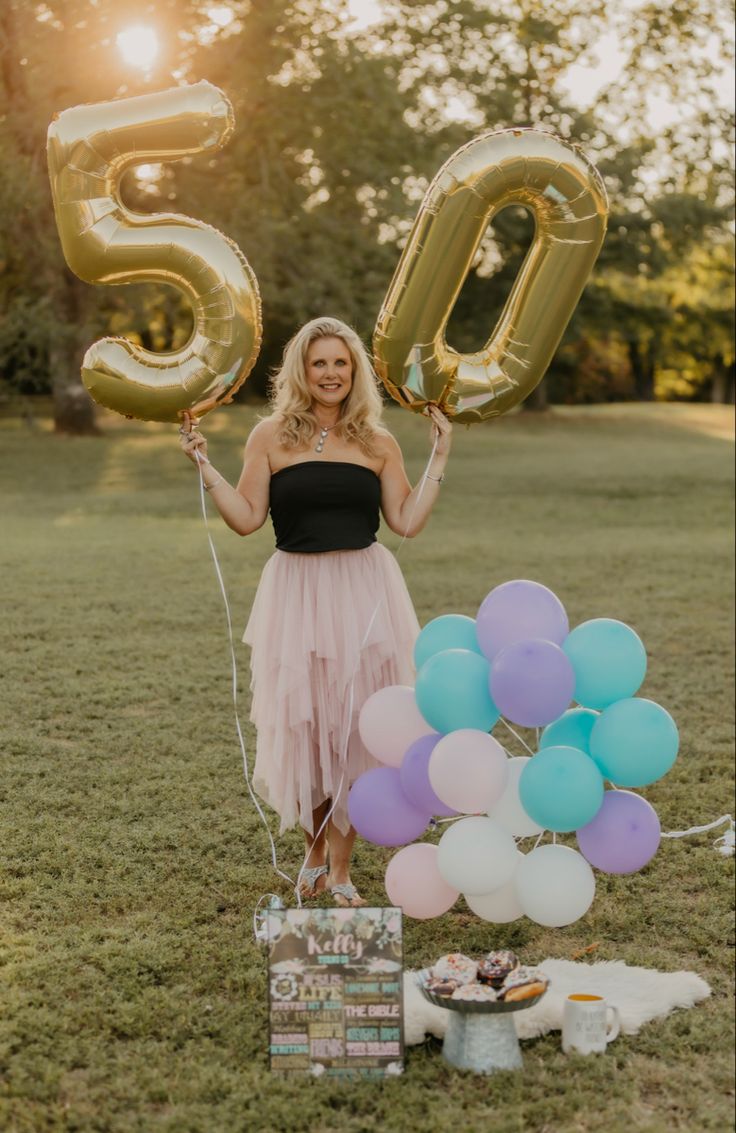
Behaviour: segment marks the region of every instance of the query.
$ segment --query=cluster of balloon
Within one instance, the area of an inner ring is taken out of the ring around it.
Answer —
[[[573,923],[586,913],[595,897],[595,869],[612,874],[629,874],[642,869],[658,850],[661,826],[653,806],[629,788],[648,786],[669,771],[678,753],[678,731],[670,714],[657,703],[637,696],[647,669],[646,651],[637,633],[623,622],[603,617],[587,621],[570,630],[566,611],[554,592],[536,582],[516,579],[496,587],[484,599],[475,619],[450,613],[424,626],[415,645],[416,687],[390,686],[368,698],[358,719],[361,739],[380,765],[359,776],[348,796],[351,821],[360,835],[381,846],[402,847],[389,862],[385,882],[389,899],[411,917],[425,919],[445,913],[462,893],[472,911],[484,920],[506,924],[524,915],[539,924],[555,928]],[[502,717],[514,724],[542,729],[534,755],[510,757],[491,732]],[[553,841],[522,853],[518,841],[547,832],[576,835],[577,849]],[[444,821],[447,826],[438,843],[414,841]]]

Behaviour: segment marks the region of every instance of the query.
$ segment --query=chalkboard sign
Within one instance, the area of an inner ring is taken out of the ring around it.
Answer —
[[[403,1072],[402,915],[399,908],[269,910],[268,914],[270,1025],[269,1045],[271,1070],[280,1074],[380,1077]]]

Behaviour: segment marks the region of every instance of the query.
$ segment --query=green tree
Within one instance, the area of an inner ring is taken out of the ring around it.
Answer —
[[[402,188],[421,153],[421,138],[404,117],[409,101],[398,85],[398,63],[345,32],[349,15],[346,3],[325,4],[278,0],[237,6],[238,26],[213,44],[200,47],[191,61],[190,78],[207,77],[226,90],[234,105],[237,126],[232,142],[216,159],[217,194],[212,193],[212,170],[196,162],[170,170],[179,195],[239,243],[255,270],[264,302],[264,339],[260,359],[249,385],[263,394],[267,376],[297,325],[319,314],[332,313],[349,321],[365,338],[369,338],[397,258],[396,246],[381,237],[397,215],[405,217],[408,208]]]
[[[207,0],[49,0],[41,6],[6,0],[0,11],[0,145],[0,198],[5,224],[0,240],[0,379],[26,391],[53,386],[57,429],[93,429],[94,413],[77,377],[83,348],[102,332],[127,333],[158,350],[187,337],[192,318],[177,291],[160,287],[96,288],[80,283],[64,265],[51,209],[44,155],[46,129],[55,111],[206,78],[223,88],[236,106],[236,134],[215,157],[174,163],[146,182],[129,175],[123,193],[133,208],[179,210],[213,224],[241,245],[258,276],[264,303],[265,343],[249,388],[262,393],[285,340],[300,322],[324,311],[344,316],[368,339],[422,192],[441,164],[458,146],[482,130],[532,124],[579,143],[604,174],[612,203],[608,238],[547,379],[538,390],[568,399],[653,394],[675,367],[701,376],[692,388],[703,393],[723,387],[732,356],[732,330],[718,298],[732,204],[727,123],[710,89],[723,62],[725,0],[644,4],[623,14],[598,0],[584,7],[578,0],[414,0],[385,0],[385,20],[363,31],[352,31],[346,0],[231,0],[229,25],[217,30]],[[532,238],[530,219],[521,209],[507,209],[496,218],[452,314],[448,336],[459,349],[471,349],[486,338]],[[620,79],[589,108],[580,109],[565,83],[571,65],[592,60],[604,32],[626,19],[620,38],[628,53]],[[124,66],[115,43],[117,32],[137,22],[155,26],[164,49],[149,73]],[[652,137],[643,123],[652,90],[691,108],[678,126]],[[694,330],[697,307],[708,312],[709,341],[722,347],[704,359]],[[681,285],[697,267],[699,303]]]
[[[676,270],[696,248],[716,245],[731,223],[730,115],[719,107],[713,85],[730,58],[725,30],[729,17],[725,3],[645,4],[636,12],[599,4],[582,6],[578,0],[519,0],[513,5],[475,0],[406,3],[392,2],[391,51],[403,61],[402,82],[412,91],[414,120],[431,133],[440,160],[479,130],[525,125],[547,129],[581,145],[604,176],[610,199],[609,231],[593,276],[572,319],[548,378],[532,398],[542,404],[549,385],[555,395],[561,361],[566,397],[571,390],[569,368],[576,342],[585,355],[591,342],[610,343],[612,332],[624,347],[597,351],[602,364],[611,363],[609,392],[629,390],[639,398],[652,398],[675,310],[670,287]],[[486,337],[528,248],[533,230],[519,209],[511,208],[497,216],[456,305],[449,327],[453,343],[473,349]],[[574,105],[564,80],[574,63],[593,64],[602,35],[618,30],[627,54],[619,79],[601,92],[595,106],[585,111]],[[648,99],[656,92],[691,110],[676,125],[654,137],[646,125]]]
[[[395,262],[396,250],[378,238],[386,218],[405,210],[402,185],[419,142],[404,117],[405,102],[393,62],[372,54],[344,32],[350,18],[346,2],[326,6],[317,0],[233,2],[231,25],[216,35],[206,3],[128,4],[123,14],[110,0],[57,0],[37,10],[12,0],[6,10],[6,131],[12,156],[1,193],[32,213],[42,238],[36,241],[37,270],[28,271],[28,250],[21,226],[8,226],[16,239],[18,273],[7,271],[7,296],[0,340],[5,376],[22,377],[19,354],[28,355],[18,334],[20,316],[30,303],[48,304],[49,325],[27,328],[35,343],[27,363],[51,374],[57,429],[84,431],[94,428],[92,407],[77,378],[84,346],[111,328],[145,342],[153,320],[156,344],[170,345],[160,333],[168,327],[172,342],[192,322],[178,295],[161,287],[93,288],[79,282],[64,265],[52,216],[43,155],[46,128],[54,113],[66,107],[207,78],[226,90],[236,110],[236,133],[226,149],[215,157],[171,164],[159,179],[144,186],[128,176],[124,194],[129,204],[144,211],[178,209],[219,227],[241,245],[257,274],[263,296],[266,332],[258,370],[251,383],[263,394],[268,372],[297,323],[326,310],[338,313],[369,335]],[[115,48],[116,33],[137,20],[156,24],[167,51],[149,76],[126,74]],[[17,184],[25,177],[24,161],[32,166],[32,194],[17,193]]]

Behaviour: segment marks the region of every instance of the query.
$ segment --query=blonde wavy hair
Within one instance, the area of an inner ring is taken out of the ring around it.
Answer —
[[[330,317],[320,317],[305,324],[287,343],[280,368],[272,377],[271,409],[278,422],[277,441],[288,449],[305,447],[318,431],[318,425],[311,408],[312,399],[307,382],[305,367],[307,354],[311,344],[322,338],[335,337],[343,341],[349,352],[352,364],[352,387],[343,405],[342,416],[334,432],[345,441],[356,441],[368,455],[375,455],[375,441],[385,430],[381,423],[383,404],[377,381],[365,348],[357,333],[343,321]]]

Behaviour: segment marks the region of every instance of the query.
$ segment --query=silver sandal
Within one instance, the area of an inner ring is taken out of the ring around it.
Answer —
[[[340,883],[329,887],[329,893],[342,897],[351,903],[350,907],[358,907],[351,904],[357,898],[361,898],[355,885],[351,883]]]
[[[301,878],[299,882],[300,888],[305,890],[304,895],[315,895],[315,886],[318,879],[328,873],[328,866],[325,864],[314,867],[306,867],[301,872]]]

